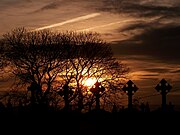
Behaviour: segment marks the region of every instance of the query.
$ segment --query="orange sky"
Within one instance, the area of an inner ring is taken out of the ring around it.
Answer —
[[[130,0],[97,0],[95,1],[89,0],[25,0],[0,0],[0,36],[14,28],[19,27],[25,27],[34,30],[51,28],[52,30],[59,31],[73,30],[78,31],[93,31],[101,33],[105,41],[113,43],[113,49],[116,57],[123,62],[127,64],[131,71],[128,77],[136,83],[140,89],[136,92],[142,93],[145,95],[150,95],[156,92],[154,88],[159,81],[163,78],[167,79],[173,86],[174,92],[168,94],[171,96],[180,94],[180,57],[179,53],[180,27],[180,2],[177,0],[136,0],[138,1]],[[176,97],[170,99],[176,104],[180,104]],[[3,89],[4,85],[1,81],[0,89]],[[155,100],[147,98],[151,103]],[[159,98],[155,101],[159,102]]]

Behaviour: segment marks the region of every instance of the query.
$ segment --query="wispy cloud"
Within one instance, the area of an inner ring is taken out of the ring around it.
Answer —
[[[128,19],[130,20],[123,20],[115,22],[113,22],[101,25],[87,28],[79,30],[77,31],[88,31],[95,30],[100,28],[109,27],[115,25],[129,22],[133,21],[133,19]]]
[[[98,13],[93,13],[91,14],[90,14],[78,17],[64,21],[64,22],[52,24],[47,26],[42,27],[35,29],[35,31],[47,29],[55,27],[57,27],[67,24],[76,22],[85,20],[96,17],[102,14]]]
[[[173,16],[179,16],[180,14],[180,5],[176,0],[172,1],[173,0],[155,1],[139,0],[133,1],[135,0],[115,0],[113,1],[105,0],[104,5],[100,10],[107,11],[115,13],[127,13],[133,15],[135,15],[143,17],[148,17],[160,15],[172,17]]]
[[[55,2],[53,2],[51,3],[46,5],[41,8],[41,10],[43,10],[54,9],[58,7],[59,3]]]

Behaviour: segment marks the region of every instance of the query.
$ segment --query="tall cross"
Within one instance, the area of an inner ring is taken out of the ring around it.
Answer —
[[[159,83],[155,88],[159,93],[160,91],[160,93],[162,96],[162,110],[165,111],[166,111],[166,96],[168,92],[172,89],[172,86],[170,84],[169,85],[165,79],[162,79]]]
[[[132,96],[138,89],[138,88],[130,79],[124,86],[122,89],[123,89],[123,91],[127,93],[128,97],[128,109],[131,110],[132,108]]]
[[[90,91],[95,95],[96,99],[96,109],[99,110],[100,108],[100,100],[101,92],[102,94],[105,90],[105,89],[102,85],[101,87],[101,83],[97,81],[94,85],[95,86],[91,87]]]

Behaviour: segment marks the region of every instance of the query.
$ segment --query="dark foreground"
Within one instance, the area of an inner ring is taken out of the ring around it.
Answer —
[[[71,135],[75,134],[82,135],[95,135],[106,134],[111,135],[124,133],[128,134],[132,133],[135,134],[141,132],[145,132],[148,134],[151,132],[155,134],[155,131],[161,131],[161,133],[168,131],[174,132],[180,128],[176,127],[180,124],[180,112],[170,112],[166,113],[162,112],[151,112],[147,113],[133,112],[127,112],[111,113],[103,111],[94,111],[88,113],[66,112],[55,112],[43,113],[37,112],[29,113],[31,112],[21,113],[4,113],[0,115],[1,131],[7,134],[13,133],[14,134],[45,134],[49,133],[53,135],[56,134],[61,135],[71,134]]]

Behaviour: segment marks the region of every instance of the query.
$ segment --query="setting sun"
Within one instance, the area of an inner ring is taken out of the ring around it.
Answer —
[[[92,87],[96,82],[97,80],[94,78],[87,78],[88,79],[84,79],[82,82],[83,85],[88,87]]]

